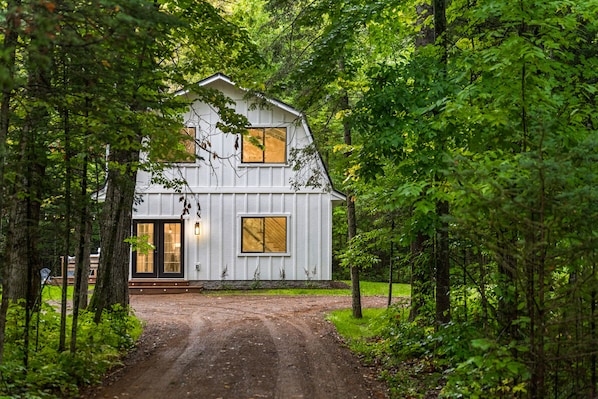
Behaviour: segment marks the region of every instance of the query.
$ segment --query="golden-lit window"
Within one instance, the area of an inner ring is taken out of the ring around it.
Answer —
[[[242,158],[243,163],[286,163],[286,128],[248,128],[248,135],[243,137]]]
[[[246,253],[283,253],[287,252],[287,217],[241,217],[242,229],[242,237],[241,252]]]
[[[154,252],[150,250],[144,251],[136,251],[136,268],[139,273],[154,273]],[[154,228],[154,223],[138,223],[137,226],[137,236],[147,239],[147,244],[152,246],[155,245]]]
[[[196,159],[196,127],[184,127],[180,132],[180,136],[175,148],[167,148],[163,150],[166,155],[160,158],[161,162],[189,163],[194,163]]]
[[[164,223],[163,240],[163,263],[164,273],[181,273],[181,224],[177,222],[178,223]]]

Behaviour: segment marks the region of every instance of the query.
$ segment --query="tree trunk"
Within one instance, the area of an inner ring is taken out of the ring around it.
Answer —
[[[420,232],[412,242],[410,246],[411,258],[411,301],[409,321],[414,321],[421,315],[427,301],[432,299],[433,294],[432,285],[432,273],[429,259],[427,259],[426,246],[429,241],[429,237]]]
[[[0,216],[4,208],[4,189],[6,186],[4,180],[4,170],[6,163],[6,144],[9,130],[11,113],[10,108],[14,86],[14,71],[16,59],[16,47],[18,43],[18,35],[17,24],[21,23],[18,21],[17,10],[21,4],[20,0],[8,1],[6,12],[6,23],[7,31],[4,36],[3,48],[4,58],[3,72],[7,74],[4,78],[1,86],[0,123]]]
[[[443,36],[446,30],[447,25],[446,14],[446,0],[433,0],[434,24],[434,43],[443,47],[445,47],[444,44],[445,40],[444,40]],[[443,62],[446,63],[446,58],[443,58]],[[446,52],[444,52],[444,57],[446,57]]]
[[[352,288],[352,315],[356,318],[363,318],[362,312],[360,288],[360,284],[359,269],[357,265],[352,265],[350,268]],[[348,230],[348,237],[349,245],[351,245],[351,240],[356,234],[355,205],[354,201],[351,197],[352,193],[348,191],[347,196],[347,208]]]
[[[12,100],[14,79],[14,71],[16,59],[16,47],[18,43],[19,33],[17,27],[20,22],[18,15],[18,10],[21,5],[21,0],[14,0],[7,3],[6,23],[7,31],[4,36],[3,45],[3,51],[6,55],[5,62],[3,68],[8,75],[2,84],[2,95],[0,107],[0,219],[4,215],[5,205],[5,192],[6,184],[4,179],[7,151],[6,145],[10,124],[10,118],[11,114],[10,105]],[[4,294],[9,289],[8,284],[9,272],[6,266],[9,262],[9,258],[4,258],[4,253],[0,252],[0,270]],[[4,331],[6,314],[2,312],[7,310],[8,304],[0,308],[0,364],[2,360],[4,338]],[[8,295],[3,295],[3,301],[5,297],[8,299]],[[0,247],[0,251],[4,249]],[[9,252],[5,254],[8,256]]]
[[[503,293],[498,298],[497,315],[497,319],[501,333],[506,335],[509,339],[518,339],[517,329],[514,323],[518,317],[518,311],[517,309],[518,299],[516,282],[518,278],[516,274],[517,268],[517,260],[513,254],[516,252],[516,238],[512,237],[507,237],[507,234],[514,235],[514,232],[499,232],[499,246],[501,249],[498,261],[498,274],[497,283]]]
[[[19,160],[14,163],[16,178],[12,188],[6,249],[6,255],[7,278],[3,294],[13,301],[26,298],[28,306],[33,307],[40,291],[40,276],[41,262],[38,251],[39,233],[39,225],[41,206],[42,187],[45,174],[46,155],[37,150],[36,136],[40,133],[36,130],[43,125],[47,115],[43,107],[34,107],[27,117],[19,138]],[[30,82],[30,91],[39,90],[40,85]]]
[[[92,226],[91,219],[89,215],[89,209],[85,216],[86,220],[81,221],[77,231],[78,243],[75,254],[76,261],[75,276],[75,281],[78,281],[80,285],[78,289],[79,295],[79,308],[84,309],[87,307],[89,299],[88,297],[90,268],[91,242]],[[82,277],[79,279],[79,275]]]
[[[95,289],[89,306],[95,310],[95,322],[100,323],[103,310],[110,310],[114,304],[126,308],[129,303],[128,281],[129,261],[129,245],[124,241],[131,235],[132,209],[133,205],[139,152],[134,150],[115,150],[110,153],[110,162],[118,166],[109,169],[107,183],[107,189],[100,226],[101,242],[101,253]],[[134,149],[139,145],[132,145]]]
[[[597,295],[596,291],[592,288],[590,298],[590,332],[591,342],[596,342],[596,303]],[[591,366],[591,397],[595,398],[598,397],[598,386],[597,363],[597,356],[595,352],[591,356],[590,362]],[[595,276],[595,271],[591,274]],[[595,269],[595,266],[592,266],[593,270]]]
[[[11,186],[6,252],[7,279],[4,293],[10,301],[26,299],[26,314],[36,306],[41,290],[40,278],[41,261],[38,248],[40,234],[39,229],[43,188],[47,163],[47,150],[46,139],[48,127],[48,114],[45,103],[50,92],[50,74],[51,63],[47,62],[52,49],[41,21],[47,16],[42,12],[39,18],[31,22],[29,48],[24,61],[27,65],[27,84],[23,101],[27,105],[22,126],[15,128],[14,144],[18,151],[10,161],[15,176]],[[9,4],[15,7],[12,24],[16,30],[21,22],[18,13],[22,12],[19,1]],[[37,6],[33,5],[33,13],[37,13]],[[28,339],[28,331],[25,331],[25,343]],[[40,9],[48,10],[40,5]],[[30,321],[26,318],[26,324]]]
[[[532,375],[532,395],[539,399],[546,396],[547,359],[546,352],[546,330],[547,320],[546,299],[551,290],[550,277],[550,273],[547,263],[547,240],[546,209],[546,190],[544,169],[543,162],[542,145],[539,145],[538,157],[541,164],[539,171],[539,176],[538,180],[540,184],[539,201],[539,206],[536,215],[532,216],[532,220],[538,223],[533,223],[534,229],[533,235],[535,235],[533,253],[533,261],[537,282],[537,293],[533,298],[536,311],[536,330],[531,332],[536,336],[530,341],[533,353],[535,366]],[[534,340],[536,344],[534,349],[533,344]]]
[[[421,3],[416,6],[416,13],[418,17],[416,23],[417,26],[420,26],[419,34],[415,37],[415,44],[416,48],[425,46],[429,44],[434,43],[434,31],[429,25],[425,23],[426,19],[433,13],[432,5],[428,3]]]
[[[42,184],[45,173],[45,154],[40,153],[37,149],[37,138],[46,118],[46,113],[43,107],[34,107],[25,119],[24,125],[20,132],[19,143],[19,160],[14,162],[16,175],[11,194],[12,199],[9,214],[9,222],[6,251],[7,255],[7,280],[2,294],[10,301],[25,299],[25,322],[23,334],[23,369],[28,370],[30,331],[30,323],[32,311],[39,305],[38,300],[41,290],[41,279],[40,274],[41,262],[38,250]],[[39,76],[33,76],[29,86],[30,92],[34,86],[33,82],[38,82]]]
[[[89,219],[88,215],[89,211],[87,194],[87,166],[88,158],[85,154],[83,161],[83,168],[81,174],[80,186],[81,190],[78,203],[80,207],[79,214],[79,221],[77,230],[78,234],[75,256],[74,291],[73,296],[73,312],[71,332],[70,352],[75,354],[77,346],[78,319],[80,308],[87,306],[87,292],[89,273],[89,257],[90,253],[89,246],[88,233]]]
[[[65,187],[64,195],[65,201],[65,231],[64,252],[62,266],[62,283],[60,328],[59,337],[59,343],[58,350],[62,352],[66,349],[67,310],[68,272],[69,258],[71,247],[71,236],[72,194],[71,185],[72,187],[72,159],[71,140],[69,120],[69,112],[64,109],[63,114],[64,139]]]
[[[414,320],[419,316],[420,312],[427,301],[432,299],[433,285],[432,275],[436,281],[436,307],[435,316],[437,324],[444,324],[450,322],[450,270],[449,247],[449,225],[441,219],[448,214],[449,206],[448,201],[438,200],[436,206],[436,214],[438,226],[435,233],[435,237],[429,237],[425,232],[416,232],[417,236],[411,245],[412,267],[412,296],[410,320]],[[446,0],[434,0],[416,6],[417,19],[416,24],[421,27],[420,32],[415,41],[416,49],[430,45],[436,45],[444,49],[440,61],[442,67],[440,71],[444,75],[447,63],[444,35],[446,28]],[[433,257],[429,259],[424,258],[426,245],[432,238],[435,243]],[[437,151],[441,152],[445,150],[446,146],[444,142],[437,142]],[[432,14],[434,23],[432,27],[425,22]],[[434,270],[429,270],[433,264]],[[437,78],[442,81],[443,76]]]
[[[39,219],[39,202],[31,199],[14,199],[9,214],[9,220],[6,249],[6,279],[3,294],[11,301],[15,302],[21,299],[26,299],[29,306],[33,306],[36,298],[36,289],[30,290],[32,282],[33,272],[29,267],[39,267],[39,258],[36,253],[36,249],[38,240],[37,223]],[[34,195],[26,190],[19,192],[25,195]],[[31,244],[29,240],[34,240]]]
[[[88,170],[89,156],[86,151],[83,161],[83,169],[80,177],[81,187],[80,200],[81,208],[79,213],[78,232],[78,243],[75,254],[77,262],[77,266],[75,270],[75,278],[79,285],[75,290],[78,294],[79,300],[78,304],[81,309],[87,308],[89,299],[88,297],[90,266],[91,242],[91,237],[93,228],[92,224],[91,205],[91,199],[88,192],[89,179],[88,178]],[[85,100],[86,113],[85,115],[86,121],[89,117],[89,111],[91,107],[91,101],[88,96]],[[86,133],[91,136],[91,130]]]
[[[21,0],[9,0],[7,4],[6,15],[6,30],[2,49],[4,54],[3,71],[6,75],[3,79],[1,86],[0,123],[0,216],[4,208],[4,189],[6,186],[4,180],[4,170],[6,163],[6,144],[9,130],[11,113],[10,106],[12,99],[14,86],[14,73],[16,58],[16,48],[19,36],[17,27],[19,23],[17,12],[21,5]]]
[[[436,254],[436,320],[437,324],[447,324],[450,320],[450,260],[449,237],[449,225],[444,219],[449,213],[449,203],[445,200],[439,200],[436,205],[436,216],[438,220],[438,226],[436,229]],[[434,44],[442,48],[441,62],[442,68],[442,75],[439,79],[446,79],[447,56],[445,34],[447,24],[446,17],[446,0],[433,0],[434,22]],[[443,151],[447,150],[444,142],[438,147]]]
[[[451,318],[450,313],[451,306],[450,301],[450,268],[449,245],[449,228],[448,223],[443,218],[449,214],[449,203],[446,201],[438,201],[436,210],[440,225],[437,229],[436,252],[436,319],[437,324],[443,325],[449,323]]]
[[[16,49],[19,37],[19,32],[17,28],[21,22],[18,15],[21,4],[21,0],[9,0],[6,5],[6,30],[4,37],[2,52],[5,54],[4,59],[4,66],[6,75],[1,86],[0,123],[0,237],[2,234],[2,220],[5,209],[5,190],[6,184],[4,179],[7,153],[6,145],[10,124],[10,115],[11,117],[10,105],[12,100],[14,85],[14,74],[16,59]],[[0,246],[0,275],[3,293],[0,306],[0,364],[3,364],[6,320],[9,303],[9,298],[7,293],[9,286],[8,282],[9,272],[7,265],[9,260],[2,246]]]
[[[394,243],[391,239],[390,245],[390,249],[389,270],[389,275],[388,286],[389,288],[387,304],[387,308],[391,308],[390,307],[392,303],[393,280],[393,266],[394,256],[393,251],[394,247]],[[392,232],[394,235],[394,230],[395,224],[393,219],[392,224]]]
[[[359,265],[351,265],[350,269],[352,288],[352,313],[354,318],[363,318],[362,312],[360,288]],[[347,218],[348,230],[347,232],[348,244],[351,245],[351,241],[357,234],[355,201],[353,192],[349,189],[346,194],[347,198]],[[344,137],[344,144],[350,146],[352,143],[352,133],[348,121],[343,121]],[[342,110],[349,110],[349,100],[348,93],[344,89],[341,95],[340,106]],[[343,64],[341,61],[340,70],[345,69]]]

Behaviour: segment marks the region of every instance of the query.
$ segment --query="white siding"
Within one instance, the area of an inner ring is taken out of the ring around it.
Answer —
[[[184,118],[186,126],[197,126],[198,138],[210,141],[210,150],[219,156],[215,160],[204,150],[198,153],[207,160],[193,164],[180,164],[178,170],[169,172],[170,176],[184,176],[189,184],[185,191],[192,202],[196,197],[201,205],[201,236],[194,236],[193,227],[196,220],[194,203],[189,216],[185,216],[184,239],[185,278],[191,280],[221,280],[223,271],[227,270],[226,280],[252,280],[257,269],[261,280],[280,280],[283,269],[287,280],[328,280],[332,279],[331,268],[332,194],[324,190],[303,189],[297,192],[291,190],[289,182],[295,175],[289,165],[248,166],[240,164],[240,150],[234,150],[235,136],[223,134],[215,128],[218,117],[216,111],[196,101]],[[235,109],[249,119],[252,127],[287,127],[287,159],[289,148],[305,146],[312,141],[306,123],[298,123],[298,114],[274,105],[265,109],[252,109],[243,97],[245,93],[225,81],[216,79],[210,85],[237,101]],[[287,215],[288,253],[283,255],[240,254],[240,215]],[[149,185],[150,177],[146,172],[140,172],[137,185],[141,200],[134,208],[134,219],[179,219],[182,210],[181,194],[169,191],[158,185]]]

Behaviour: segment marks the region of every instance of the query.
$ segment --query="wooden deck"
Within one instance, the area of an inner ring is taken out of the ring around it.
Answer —
[[[62,286],[62,277],[59,276],[57,277],[52,276],[49,282],[50,285],[61,286]],[[90,276],[88,280],[88,284],[92,285],[96,283],[96,277],[94,276],[95,277]],[[70,276],[69,275],[67,284],[70,285],[74,285],[74,277]]]
[[[203,286],[199,285],[192,285],[186,280],[152,280],[134,279],[129,281],[129,294],[134,295],[145,295],[168,294],[191,293],[199,293],[203,291]]]

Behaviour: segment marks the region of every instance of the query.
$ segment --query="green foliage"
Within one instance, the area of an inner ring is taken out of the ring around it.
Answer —
[[[595,147],[597,123],[595,117],[596,91],[598,55],[595,44],[598,27],[588,10],[596,10],[597,2],[524,1],[517,4],[487,0],[475,2],[448,1],[446,41],[452,44],[447,53],[435,46],[420,47],[371,67],[367,72],[367,88],[350,118],[359,134],[353,145],[351,178],[374,209],[401,210],[397,241],[407,246],[413,244],[418,232],[429,238],[425,251],[431,253],[440,238],[433,232],[442,223],[450,223],[454,288],[451,295],[456,318],[465,325],[439,328],[431,340],[413,333],[399,334],[416,340],[399,340],[397,351],[413,347],[416,356],[433,358],[438,367],[444,357],[462,365],[449,370],[447,392],[508,397],[522,395],[524,390],[537,397],[583,395],[595,388],[596,363],[586,345],[588,341],[597,342],[594,328],[596,240],[595,226],[597,207]],[[447,344],[455,330],[471,331],[463,337],[471,348]],[[572,384],[556,384],[548,390],[548,381],[579,379],[592,388],[573,388]],[[437,219],[437,201],[450,201],[450,214]],[[580,362],[593,372],[566,371],[567,365]],[[550,362],[566,353],[577,360]],[[438,260],[429,256],[431,277]],[[564,327],[575,313],[580,323]],[[480,346],[482,337],[494,342],[490,347]],[[475,319],[480,325],[479,331],[468,324]],[[585,349],[582,353],[574,349],[573,341]],[[567,343],[562,334],[578,337]],[[485,379],[471,370],[482,368]]]
[[[116,308],[105,314],[102,323],[96,325],[93,321],[93,313],[83,312],[79,317],[78,349],[75,353],[58,351],[60,316],[51,305],[43,303],[40,311],[33,315],[30,337],[35,337],[29,348],[29,363],[27,367],[22,365],[23,347],[24,310],[22,306],[12,305],[9,310],[5,341],[5,354],[0,370],[0,396],[10,398],[60,398],[75,397],[80,387],[98,382],[110,368],[118,364],[121,357],[127,350],[131,349],[141,333],[141,323],[126,310]]]
[[[434,329],[419,319],[414,322],[409,322],[405,319],[407,315],[404,309],[395,308],[393,313],[389,313],[386,326],[381,337],[386,341],[381,341],[388,352],[389,357],[387,360],[391,365],[407,359],[422,357],[430,357],[433,355],[435,346],[433,336]]]
[[[418,397],[424,397],[429,388],[438,386],[442,377],[442,370],[435,362],[433,355],[435,347],[433,337],[434,329],[419,323],[411,323],[405,322],[407,313],[405,308],[394,306],[389,309],[364,309],[364,319],[356,319],[352,317],[350,310],[333,312],[329,318],[335,325],[339,332],[348,342],[351,349],[356,352],[363,361],[375,365],[381,370],[381,377],[389,383],[391,398]]]
[[[456,368],[447,370],[448,377],[447,383],[442,392],[442,397],[453,398],[511,398],[520,397],[527,392],[527,385],[531,376],[528,367],[518,358],[517,354],[528,350],[526,346],[521,346],[512,342],[506,346],[485,338],[479,338],[470,341],[471,349],[466,360],[459,363]]]
[[[413,322],[407,321],[408,312],[403,308],[395,306],[387,310],[377,309],[365,309],[364,319],[353,319],[350,310],[335,311],[329,317],[343,337],[347,339],[352,350],[358,353],[362,359],[378,365],[382,371],[381,375],[390,383],[392,398],[413,397],[425,397],[434,391],[439,397],[464,398],[510,398],[517,397],[526,392],[530,374],[528,366],[523,363],[519,355],[527,350],[526,346],[513,343],[504,346],[495,341],[481,337],[480,323],[475,322],[451,323],[438,329],[420,319]]]
[[[125,242],[131,245],[131,251],[135,252],[135,251],[139,252],[143,254],[147,254],[151,251],[155,250],[155,246],[149,242],[149,235],[140,235],[138,236],[133,236],[126,239]]]
[[[348,246],[344,252],[338,256],[341,266],[347,268],[353,266],[359,267],[361,269],[366,269],[371,268],[380,262],[380,260],[376,255],[372,253],[372,247],[376,245],[376,242],[372,240],[377,237],[378,230],[365,233],[359,234],[352,239],[348,244]]]

